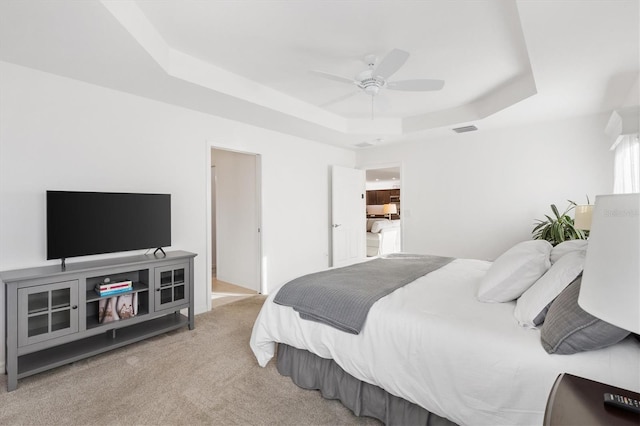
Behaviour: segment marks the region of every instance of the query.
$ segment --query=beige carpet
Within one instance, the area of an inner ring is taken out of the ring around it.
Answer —
[[[0,378],[0,425],[25,424],[59,425],[63,424],[96,425],[124,424],[129,425],[201,424],[216,425],[316,425],[381,424],[374,419],[356,417],[340,403],[323,399],[319,392],[300,389],[287,378],[278,375],[273,361],[265,368],[259,368],[248,344],[252,326],[265,296],[251,296],[197,316],[195,330],[182,329],[66,366],[20,380],[16,391],[6,393],[6,374]]]

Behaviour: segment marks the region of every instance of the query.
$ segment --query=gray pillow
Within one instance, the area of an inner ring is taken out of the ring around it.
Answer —
[[[571,354],[584,351],[599,349],[615,344],[627,337],[630,332],[617,327],[595,317],[580,308],[578,304],[578,298],[581,282],[581,276],[562,291],[550,306],[541,329],[541,342],[544,349],[551,354]]]
[[[538,327],[543,323],[545,319],[549,309],[553,302],[552,300],[533,320],[533,324],[537,327]]]
[[[553,303],[555,299],[552,299],[543,309],[533,320],[533,324],[537,327],[539,327],[544,321],[550,308]],[[580,273],[570,284],[579,280],[581,280],[582,273]]]

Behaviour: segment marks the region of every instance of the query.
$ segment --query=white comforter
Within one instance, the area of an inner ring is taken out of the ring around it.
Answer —
[[[302,320],[292,308],[273,303],[274,292],[266,301],[254,325],[250,345],[260,365],[265,366],[274,355],[276,341],[309,351],[321,357],[333,359],[352,376],[375,385],[461,425],[541,425],[547,398],[557,374],[566,372],[640,392],[640,345],[630,338],[607,349],[570,355],[548,355],[541,346],[539,330],[522,329],[513,316],[515,303],[488,304],[477,301],[476,296],[479,280],[490,266],[489,262],[466,259],[459,259],[395,291],[374,304],[360,335],[348,334],[323,324]]]

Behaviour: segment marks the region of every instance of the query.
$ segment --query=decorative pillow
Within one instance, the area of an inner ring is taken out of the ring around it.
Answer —
[[[373,224],[371,228],[371,232],[374,233],[378,233],[383,229],[391,226],[391,222],[387,219],[377,219]]]
[[[514,315],[522,327],[532,328],[538,326],[544,321],[546,313],[546,309],[557,296],[573,281],[581,274],[584,266],[585,255],[586,251],[572,251],[563,256],[555,263],[551,267],[546,273],[521,295],[517,302]]]
[[[631,333],[593,316],[580,308],[578,304],[578,299],[581,283],[581,276],[566,288],[551,305],[544,324],[541,329],[541,342],[544,349],[551,354],[571,354],[579,352],[600,349],[618,343]]]
[[[577,251],[583,251],[587,250],[588,240],[573,240],[565,241],[559,244],[552,248],[550,256],[550,260],[552,265],[560,259],[561,257],[570,252]]]
[[[517,298],[539,278],[547,271],[550,266],[549,256],[552,247],[550,243],[544,240],[532,240],[519,243],[508,250],[495,260],[481,281],[478,292],[478,300],[485,302],[507,302]]]

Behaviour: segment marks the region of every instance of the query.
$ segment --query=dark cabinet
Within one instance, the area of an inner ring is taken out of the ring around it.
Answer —
[[[396,204],[398,214],[392,215],[392,219],[398,219],[400,212],[400,189],[389,189],[387,190],[371,190],[367,191],[367,205],[382,205],[391,203]]]
[[[367,191],[367,205],[376,205],[378,204],[377,199],[377,192],[379,191]]]
[[[392,189],[390,190],[373,190],[367,191],[367,205],[380,205],[392,203],[400,203],[400,189]]]

